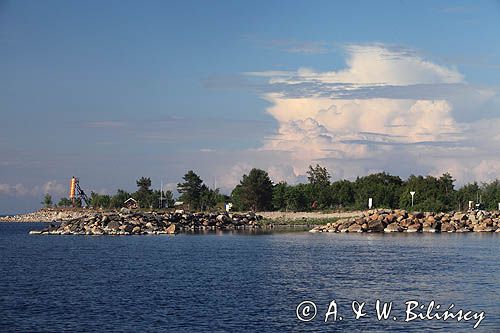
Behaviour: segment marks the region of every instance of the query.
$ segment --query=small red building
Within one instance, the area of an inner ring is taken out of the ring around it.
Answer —
[[[124,202],[124,207],[125,207],[129,209],[137,209],[138,207],[138,201],[131,197]]]

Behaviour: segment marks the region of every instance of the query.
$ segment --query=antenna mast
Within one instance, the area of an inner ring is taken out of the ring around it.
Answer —
[[[159,205],[160,207],[158,208],[162,209],[163,207],[163,183],[161,178],[160,194],[160,205]]]

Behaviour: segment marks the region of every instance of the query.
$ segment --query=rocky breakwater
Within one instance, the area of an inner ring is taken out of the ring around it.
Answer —
[[[261,228],[261,217],[253,213],[243,214],[239,214],[195,213],[186,213],[181,211],[177,211],[173,213],[137,212],[132,212],[126,209],[123,209],[118,212],[96,213],[70,220],[64,221],[59,224],[54,223],[41,230],[30,231],[30,234],[53,235],[134,235],[157,234],[173,234],[185,231],[222,230],[231,230]]]
[[[412,213],[404,210],[371,210],[363,213],[361,217],[345,219],[341,219],[327,224],[313,228],[310,232],[500,232],[500,212],[475,211],[466,213],[456,212],[447,213],[417,212]]]
[[[35,212],[23,214],[8,216],[0,217],[0,222],[49,222],[69,220],[77,218],[84,216],[89,213],[82,210],[64,210],[48,208],[44,208],[46,209],[41,209]]]

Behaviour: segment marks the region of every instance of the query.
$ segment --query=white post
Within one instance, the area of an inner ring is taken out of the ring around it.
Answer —
[[[372,207],[373,202],[372,198],[369,198],[368,201],[368,208],[371,209]]]
[[[413,209],[414,201],[414,196],[416,192],[414,191],[410,191],[411,196],[412,200],[411,205]]]

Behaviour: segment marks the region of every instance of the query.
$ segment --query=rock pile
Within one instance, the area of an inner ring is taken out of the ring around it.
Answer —
[[[43,230],[37,231],[31,231],[30,234],[84,235],[132,235],[155,234],[173,234],[182,231],[221,230],[228,230],[258,228],[262,227],[259,222],[263,218],[253,213],[243,214],[239,214],[193,213],[186,213],[182,211],[177,211],[173,213],[137,212],[133,212],[127,209],[123,209],[118,212],[96,213],[56,224],[51,224]]]
[[[337,221],[313,228],[310,232],[472,232],[500,232],[500,212],[477,211],[465,213],[458,212],[444,213],[427,213],[417,212],[411,213],[404,210],[371,210],[364,213],[361,217],[345,219],[340,219]]]
[[[66,210],[52,209],[48,208],[46,209],[42,209],[31,213],[0,217],[0,222],[46,222],[61,221],[73,219],[81,217],[88,213],[81,210]]]

